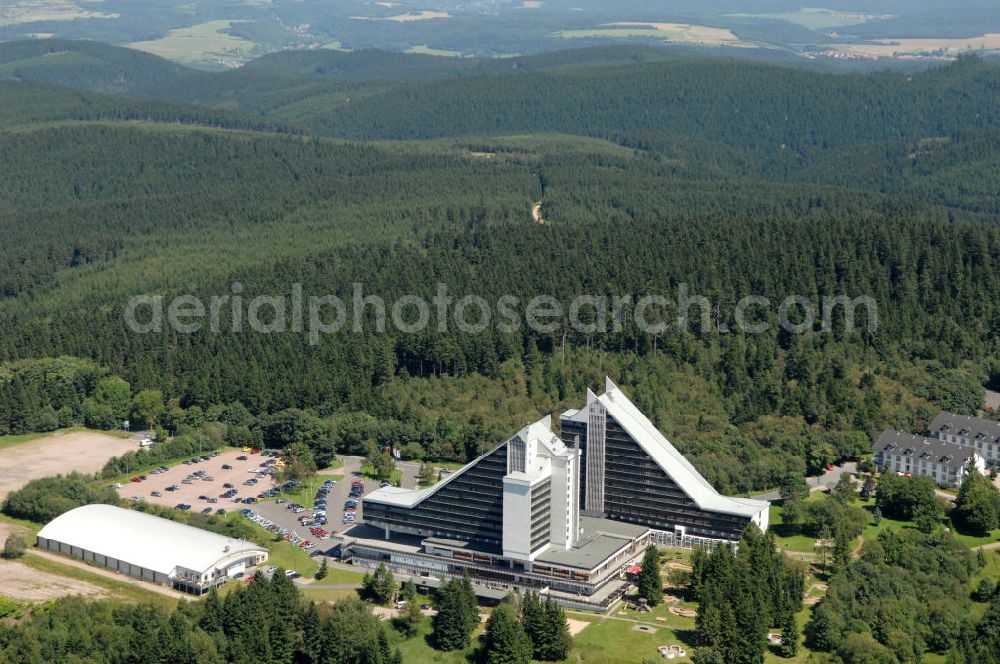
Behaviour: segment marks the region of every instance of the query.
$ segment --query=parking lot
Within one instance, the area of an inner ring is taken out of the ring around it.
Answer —
[[[363,521],[361,500],[359,499],[355,514],[356,522],[351,524],[342,523],[344,507],[349,495],[352,481],[363,481],[364,496],[379,488],[379,481],[362,478],[360,474],[360,459],[348,457],[344,459],[344,474],[343,478],[333,477],[336,481],[327,495],[327,523],[321,527],[332,534],[342,532]],[[313,539],[310,528],[299,523],[299,517],[313,515],[312,507],[317,489],[328,476],[320,475],[308,482],[308,489],[300,493],[291,502],[279,504],[271,500],[251,506],[258,514],[282,528],[308,539]],[[294,501],[306,508],[303,512],[295,513],[289,508]],[[326,549],[321,539],[317,547],[322,550]]]
[[[144,501],[172,507],[182,504],[191,505],[190,510],[195,512],[240,509],[247,506],[235,500],[256,496],[272,488],[272,476],[260,472],[266,470],[261,464],[275,459],[250,452],[236,451],[226,451],[209,456],[208,460],[188,461],[169,468],[158,474],[146,473],[146,479],[140,482],[126,481],[117,490],[120,497],[127,499],[137,496]],[[237,492],[230,497],[221,497],[231,490]],[[202,476],[192,479],[188,477],[200,472]],[[200,496],[215,500],[210,502]]]
[[[272,499],[260,500],[259,495],[276,487],[264,464],[277,465],[277,458],[259,453],[233,450],[208,454],[196,461],[190,459],[158,473],[145,473],[146,479],[140,482],[126,481],[116,490],[123,499],[137,497],[141,500],[171,507],[188,504],[193,512],[240,511],[248,508],[253,511],[251,518],[267,529],[289,535],[290,540],[315,542],[314,551],[324,551],[330,546],[309,529],[313,526],[300,524],[299,517],[314,517],[313,508],[317,490],[327,480],[335,480],[327,495],[327,523],[318,526],[331,534],[339,533],[363,522],[362,499],[358,497],[353,522],[343,523],[345,508],[354,481],[363,482],[364,496],[379,488],[380,482],[362,477],[360,471],[362,461],[361,457],[342,457],[344,474],[340,476],[321,474],[309,479],[301,491],[291,495],[279,494],[280,503]],[[418,463],[399,463],[404,487],[416,488]],[[241,501],[247,497],[257,498],[254,504],[246,504]],[[305,509],[297,513],[290,508],[297,503]],[[234,495],[225,497],[232,490]],[[245,484],[252,479],[254,484]]]

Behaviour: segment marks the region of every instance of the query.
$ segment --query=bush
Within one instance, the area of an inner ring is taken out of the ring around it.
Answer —
[[[972,595],[972,599],[978,602],[988,602],[996,591],[996,584],[988,578],[984,578],[979,583]]]
[[[90,477],[76,472],[69,475],[41,478],[30,482],[21,489],[11,493],[3,506],[3,512],[9,516],[41,523],[45,523],[70,510],[86,504],[101,503],[115,505],[119,504],[117,493],[110,487],[94,487]]]
[[[3,553],[4,558],[12,559],[19,558],[23,556],[28,546],[27,538],[22,534],[18,533],[12,533],[7,538],[4,546]]]

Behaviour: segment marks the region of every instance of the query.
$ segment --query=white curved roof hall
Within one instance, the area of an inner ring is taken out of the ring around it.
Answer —
[[[52,520],[38,534],[39,538],[52,540],[168,575],[173,574],[177,566],[203,574],[223,565],[226,560],[257,552],[267,553],[265,548],[245,540],[235,539],[138,511],[101,504],[90,504],[73,509]]]

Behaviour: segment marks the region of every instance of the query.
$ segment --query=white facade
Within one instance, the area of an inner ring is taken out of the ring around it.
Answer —
[[[579,529],[579,518],[575,483],[578,472],[579,457],[576,451],[568,449],[551,430],[551,418],[547,417],[521,430],[508,441],[508,471],[503,480],[503,556],[514,560],[529,561],[549,547],[570,548],[575,542]],[[543,528],[544,538],[540,537]]]
[[[39,548],[67,555],[142,579],[162,584],[171,584],[198,592],[245,571],[247,567],[259,564],[267,559],[267,548],[244,540],[234,539],[142,512],[101,504],[94,504],[76,508],[54,519],[38,533],[37,544]]]
[[[987,461],[971,447],[947,441],[943,438],[926,438],[902,432],[890,430],[883,433],[874,444],[875,462],[883,472],[893,472],[905,475],[930,477],[939,486],[955,488],[959,487],[967,473],[967,463],[971,459],[978,472],[986,474]]]
[[[983,457],[987,466],[994,466],[1000,463],[1000,422],[979,418],[954,414],[943,410],[934,420],[929,427],[932,436],[943,441],[960,445],[974,449],[979,456]]]

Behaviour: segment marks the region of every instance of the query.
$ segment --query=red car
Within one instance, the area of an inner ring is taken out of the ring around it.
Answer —
[[[144,481],[139,477],[134,477],[129,481],[137,483]]]

